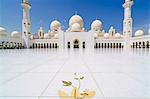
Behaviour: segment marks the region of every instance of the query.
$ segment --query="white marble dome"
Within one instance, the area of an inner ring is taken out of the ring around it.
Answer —
[[[137,30],[135,33],[136,38],[138,36],[143,36],[144,35],[144,31],[142,30]]]
[[[20,38],[20,33],[18,31],[14,31],[11,33],[11,37],[14,38]]]
[[[82,17],[78,15],[74,15],[70,18],[69,22],[69,26],[70,28],[73,24],[77,23],[80,24],[81,28],[85,27],[84,26],[84,23]]]
[[[115,38],[121,38],[121,34],[120,33],[116,33],[115,36]]]
[[[111,30],[115,28],[113,27],[112,25],[110,28]]]
[[[52,30],[60,30],[61,28],[61,23],[57,20],[55,20],[51,23],[50,28]]]
[[[148,33],[150,36],[150,29],[149,27]]]
[[[105,39],[109,38],[109,33],[105,33],[104,36]]]
[[[49,34],[44,34],[44,39],[49,39]]]
[[[31,34],[30,39],[33,40],[34,38],[33,34],[32,36]]]
[[[5,28],[1,27],[0,28],[0,38],[2,38],[7,36],[7,32]]]
[[[100,20],[96,20],[92,22],[94,23],[91,24],[91,29],[96,31],[101,30],[102,30],[102,22]]]
[[[2,27],[0,27],[0,31],[6,31],[6,29]]]
[[[74,23],[71,27],[71,32],[81,32],[82,30],[82,29],[79,23]]]

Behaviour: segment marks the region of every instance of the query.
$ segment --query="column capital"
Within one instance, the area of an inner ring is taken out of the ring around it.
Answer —
[[[133,0],[129,1],[128,1],[123,4],[123,7],[126,8],[130,7],[131,8],[134,3]]]

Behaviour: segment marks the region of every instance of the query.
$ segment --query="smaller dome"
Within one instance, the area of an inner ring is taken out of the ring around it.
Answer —
[[[116,33],[115,36],[115,38],[121,38],[121,34],[120,33]]]
[[[136,38],[137,36],[141,36],[144,35],[144,31],[142,30],[137,30],[135,33]]]
[[[91,29],[96,31],[101,30],[102,30],[102,22],[100,20],[96,20],[92,22],[94,23],[91,24]]]
[[[18,31],[14,31],[11,33],[11,37],[16,38],[20,38],[20,33]]]
[[[57,20],[55,20],[51,23],[50,28],[52,30],[60,30],[61,28],[61,23]]]
[[[33,34],[32,36],[31,34],[30,39],[33,40],[34,38]]]
[[[113,27],[112,25],[110,28],[111,30],[115,28]]]
[[[150,29],[149,27],[148,33],[150,36]]]
[[[6,29],[2,27],[0,27],[0,31],[6,31]]]
[[[81,27],[79,23],[74,23],[71,28],[71,32],[81,32]]]
[[[104,36],[104,38],[107,38],[105,39],[109,38],[109,34],[107,33],[105,33]]]
[[[44,34],[44,39],[49,39],[49,34]]]
[[[7,36],[7,32],[5,28],[1,27],[0,28],[0,37],[6,37]]]

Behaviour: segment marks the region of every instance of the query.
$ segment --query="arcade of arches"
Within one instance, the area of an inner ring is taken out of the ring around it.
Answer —
[[[33,43],[31,47],[30,45],[30,48],[58,48],[58,43]]]
[[[123,44],[121,43],[96,43],[95,46],[95,48],[123,48]]]
[[[20,49],[24,48],[23,44],[22,43],[14,42],[5,41],[1,41],[0,44],[0,49]]]
[[[150,41],[145,41],[141,42],[133,42],[131,46],[133,48],[150,48]]]
[[[23,44],[21,43],[13,42],[4,41],[0,42],[0,49],[20,49],[24,48]],[[121,43],[96,43],[94,47],[95,48],[123,48],[123,44]],[[58,43],[33,43],[31,47],[30,45],[30,48],[59,48]],[[133,42],[131,46],[131,48],[150,48],[150,41],[145,41],[141,42]],[[81,48],[79,47],[84,48],[86,48],[85,43],[86,42],[82,42],[82,43],[81,47],[80,44],[79,40],[74,40],[73,44],[73,48]],[[68,48],[71,48],[70,42],[68,42]]]

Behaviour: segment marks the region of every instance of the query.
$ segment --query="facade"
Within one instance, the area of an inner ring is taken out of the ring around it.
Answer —
[[[131,12],[133,4],[133,0],[125,0],[125,2],[123,5],[124,10],[123,31],[122,33],[118,33],[113,26],[110,26],[110,28],[107,33],[103,28],[103,22],[97,19],[91,23],[91,29],[87,32],[84,26],[84,21],[81,16],[80,16],[76,14],[71,17],[69,21],[69,26],[67,30],[62,30],[62,26],[60,22],[58,20],[54,20],[50,25],[50,30],[46,33],[43,28],[44,27],[40,27],[36,34],[31,34],[30,29],[31,25],[30,18],[30,11],[31,7],[28,0],[23,0],[22,6],[23,10],[22,29],[22,37],[19,32],[15,31],[10,34],[12,35],[8,37],[7,31],[3,28],[1,26],[0,31],[0,48],[11,48],[58,48],[65,49],[72,48],[70,49],[77,48],[84,48],[88,49],[99,48],[149,48],[150,46],[150,29],[145,33],[141,30],[137,30],[134,34],[136,35],[132,36],[133,33],[132,28],[133,19],[132,18],[132,12]]]

